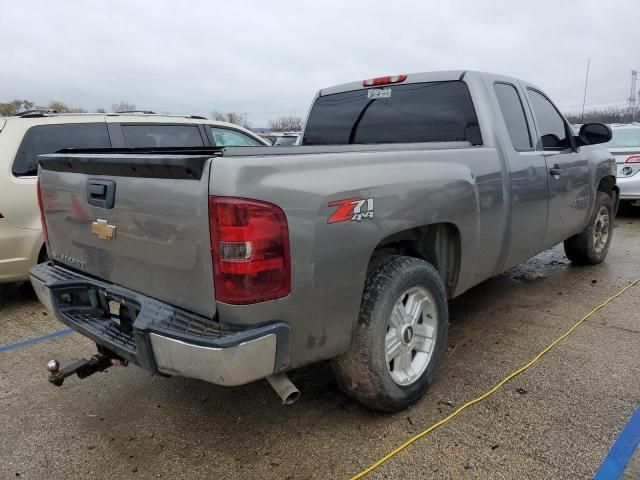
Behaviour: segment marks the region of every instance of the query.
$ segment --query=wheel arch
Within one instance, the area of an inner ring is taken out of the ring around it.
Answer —
[[[452,297],[457,285],[460,272],[461,258],[461,232],[455,224],[447,222],[443,222],[414,227],[396,232],[382,239],[375,247],[370,258],[370,264],[383,256],[392,255],[401,255],[423,259],[431,264],[439,273],[445,286],[448,298]]]
[[[619,203],[619,199],[620,195],[619,188],[616,183],[616,177],[612,175],[606,175],[600,179],[596,190],[601,191],[610,195],[614,203],[614,212],[617,212],[617,208]]]

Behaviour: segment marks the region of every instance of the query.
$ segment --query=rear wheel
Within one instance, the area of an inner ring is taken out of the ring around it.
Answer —
[[[445,348],[448,325],[448,312],[445,288],[437,271],[427,262],[412,257],[392,256],[377,262],[368,274],[359,317],[350,351],[337,359],[334,367],[339,384],[346,393],[372,409],[387,411],[396,411],[404,409],[420,398],[434,381]]]
[[[578,234],[571,237],[564,242],[564,247],[567,257],[574,263],[582,265],[592,265],[600,263],[606,258],[612,239],[614,215],[612,198],[606,193],[598,190],[596,198],[596,204],[588,223],[584,230]]]

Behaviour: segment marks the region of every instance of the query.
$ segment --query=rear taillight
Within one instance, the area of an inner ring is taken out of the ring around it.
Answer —
[[[283,211],[275,205],[265,202],[240,198],[209,196],[209,218],[216,301],[233,304],[248,304],[283,297],[290,293],[291,285],[289,238],[286,217]]]
[[[629,156],[625,161],[625,163],[640,163],[640,155]]]
[[[40,181],[38,178],[37,183],[37,197],[40,214],[43,238],[47,249],[49,245],[47,228],[44,213],[43,202],[41,184],[40,186]]]
[[[364,87],[368,87],[384,85],[398,83],[400,83],[407,79],[407,74],[400,74],[402,75],[389,76],[377,77],[372,79],[364,80],[363,85]]]

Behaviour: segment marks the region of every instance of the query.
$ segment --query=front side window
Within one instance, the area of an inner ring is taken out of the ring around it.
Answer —
[[[551,102],[546,97],[536,90],[528,89],[528,93],[532,104],[532,109],[535,116],[540,134],[543,147],[546,150],[557,150],[571,148],[571,143],[567,126],[563,119]]]
[[[505,83],[495,83],[494,88],[495,92],[504,121],[514,149],[518,151],[532,150],[532,144],[529,129],[524,110],[520,97],[516,89],[513,85]]]
[[[198,125],[173,125],[151,124],[127,124],[121,126],[127,147],[138,148],[175,147],[198,147],[205,146]]]
[[[13,175],[17,177],[37,175],[37,155],[52,153],[62,149],[71,148],[110,148],[111,146],[106,123],[96,123],[60,124],[35,126],[28,129],[19,148],[12,167]]]
[[[261,145],[258,141],[243,133],[230,129],[215,127],[211,127],[211,132],[216,146],[257,146]]]
[[[303,145],[328,145],[465,141],[477,145],[482,143],[478,121],[467,85],[461,81],[447,81],[383,86],[328,95],[318,97],[313,106],[305,130],[303,140]]]

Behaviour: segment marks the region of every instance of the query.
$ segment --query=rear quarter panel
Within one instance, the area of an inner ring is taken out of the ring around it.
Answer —
[[[495,148],[474,147],[434,150],[413,145],[403,149],[356,152],[244,157],[223,157],[213,161],[210,183],[210,194],[262,199],[280,206],[287,215],[292,257],[292,293],[286,298],[246,306],[216,305],[222,325],[238,326],[278,320],[286,321],[292,327],[290,368],[338,355],[349,349],[351,331],[357,319],[367,269],[372,253],[381,240],[396,232],[433,223],[451,223],[459,230],[462,250],[460,280],[455,292],[460,292],[492,274],[496,267],[502,246],[493,234],[504,230],[501,170]],[[373,198],[375,215],[372,219],[328,223],[328,218],[337,208],[328,206],[330,202],[354,197]]]

